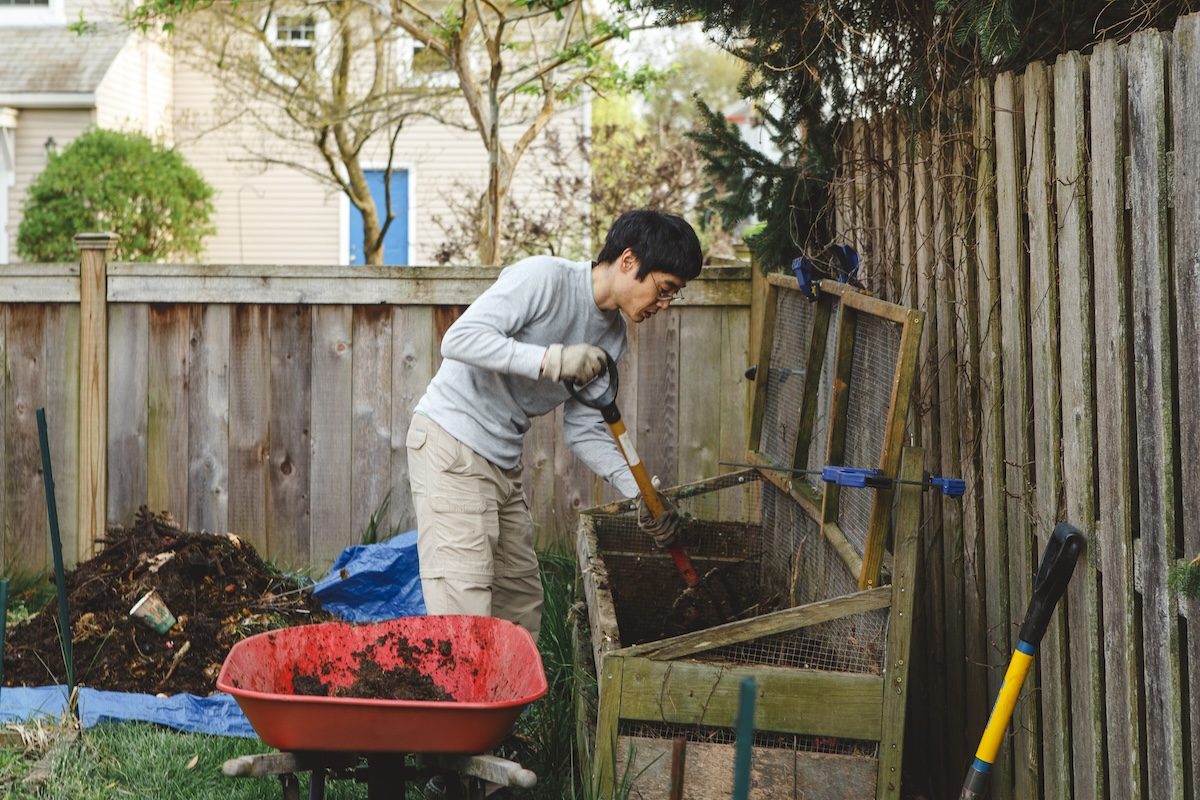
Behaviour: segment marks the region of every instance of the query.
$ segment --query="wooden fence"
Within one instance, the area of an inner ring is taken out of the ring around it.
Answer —
[[[926,694],[909,719],[931,737],[916,771],[935,797],[955,796],[1000,684],[1032,590],[1035,567],[1056,520],[1068,520],[1088,533],[1089,546],[1038,654],[992,780],[993,798],[1196,798],[1200,782],[1200,603],[1178,597],[1166,583],[1170,569],[1200,550],[1200,18],[1190,15],[1171,32],[1141,32],[1124,46],[1108,43],[977,84],[958,117],[918,132],[891,116],[856,122],[842,143],[836,193],[839,234],[861,252],[867,283],[877,294],[927,311],[913,438],[925,448],[930,471],[966,477],[970,489],[960,505],[930,504],[925,520],[924,602],[913,684]]]
[[[323,571],[342,548],[355,542],[385,498],[390,499],[381,528],[414,528],[404,442],[412,410],[439,363],[438,342],[451,321],[497,276],[497,268],[310,268],[106,263],[109,236],[82,236],[80,264],[0,266],[0,358],[4,379],[0,395],[1,559],[5,574],[42,570],[51,562],[35,410],[45,407],[65,556],[70,564],[90,557],[106,525],[129,525],[140,506],[169,511],[185,530],[233,531],[282,565]],[[748,425],[750,267],[709,267],[686,288],[686,300],[640,325],[630,325],[630,351],[622,363],[620,408],[648,466],[667,485],[715,476],[721,460],[744,460]],[[577,510],[618,496],[575,459],[561,439],[560,412],[534,421],[524,453],[526,489],[542,543],[570,539]]]

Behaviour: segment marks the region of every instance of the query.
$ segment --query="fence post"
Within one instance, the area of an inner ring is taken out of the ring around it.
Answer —
[[[104,532],[106,526],[107,408],[107,258],[120,236],[114,233],[83,233],[75,236],[74,241],[80,251],[80,390],[79,449],[78,558],[81,562],[93,556],[95,537]]]

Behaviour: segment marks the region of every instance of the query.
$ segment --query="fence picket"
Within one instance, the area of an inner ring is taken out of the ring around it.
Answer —
[[[388,490],[392,487],[392,444],[390,396],[392,388],[393,336],[391,309],[385,306],[355,308],[352,323],[352,338],[354,351],[352,383],[352,510],[348,534],[356,538],[367,528],[371,515],[378,510]],[[386,516],[380,522],[384,534],[389,520]],[[392,496],[390,503],[401,499]]]
[[[1002,367],[1001,309],[997,204],[996,116],[993,88],[988,81],[978,81],[975,94],[976,216],[980,337],[980,406],[981,479],[983,488],[984,554],[989,567],[986,571],[987,676],[989,703],[996,697],[1002,684],[1004,668],[1011,654],[1010,643],[1008,556],[1006,546],[1007,509],[1004,490],[1005,468]],[[1013,768],[1011,741],[1006,738],[993,767],[992,789],[998,800],[1010,799]]]
[[[416,519],[411,498],[411,488],[406,446],[407,435],[415,408],[433,375],[433,354],[440,342],[434,336],[433,314],[428,307],[398,307],[393,309],[393,352],[391,404],[392,408],[392,496],[391,500],[392,522],[402,531],[416,529]]]
[[[272,387],[269,424],[271,433],[268,490],[268,509],[272,522],[269,535],[269,552],[285,567],[297,567],[311,563],[311,454],[312,318],[308,306],[284,305],[272,307],[270,323],[271,341],[269,382]]]
[[[1133,336],[1138,345],[1135,358],[1140,557],[1139,571],[1142,578],[1145,690],[1149,797],[1171,800],[1184,797],[1183,745],[1178,664],[1180,642],[1177,609],[1166,583],[1166,574],[1176,558],[1175,467],[1175,421],[1172,406],[1172,374],[1169,263],[1165,171],[1166,131],[1165,39],[1158,31],[1144,31],[1132,37],[1129,54],[1130,144],[1129,197],[1133,287]]]
[[[1032,519],[1036,536],[1035,563],[1046,548],[1059,515],[1062,486],[1060,451],[1062,437],[1058,352],[1058,283],[1055,230],[1052,152],[1053,101],[1048,68],[1041,62],[1030,63],[1024,78],[1024,98],[1030,286],[1029,309],[1032,379],[1034,505]],[[1071,792],[1071,746],[1069,712],[1068,656],[1064,609],[1053,615],[1039,649],[1040,696],[1043,787],[1047,797],[1069,797]]]
[[[148,394],[148,309],[144,306],[113,306],[108,313],[109,346],[108,355],[109,422],[107,431],[108,473],[106,506],[111,510],[117,507],[117,500],[126,497],[144,497],[148,496],[147,475],[147,405],[143,400]],[[109,517],[108,524],[124,524],[133,520],[120,520]]]
[[[1200,14],[1181,18],[1176,28],[1173,55],[1172,82],[1174,163],[1175,289],[1176,295],[1177,341],[1191,345],[1178,347],[1181,486],[1182,504],[1180,518],[1184,557],[1189,560],[1200,555],[1200,347],[1195,343],[1200,342],[1200,193],[1194,189],[1200,185],[1200,57]],[[1193,751],[1184,755],[1190,759],[1191,787],[1200,787],[1200,758],[1195,751],[1196,738],[1200,731],[1200,601],[1181,598],[1187,612],[1187,662],[1189,666],[1189,680],[1186,696],[1191,697],[1189,728],[1192,733]]]
[[[1104,617],[1103,638],[1109,790],[1114,800],[1136,800],[1144,796],[1141,787],[1143,759],[1140,730],[1139,672],[1136,654],[1141,646],[1138,623],[1135,616],[1132,484],[1134,428],[1130,423],[1133,410],[1129,377],[1133,359],[1130,340],[1130,254],[1125,232],[1124,147],[1127,111],[1126,51],[1110,42],[1098,45],[1090,59],[1092,234],[1095,274],[1096,383],[1105,389],[1096,393],[1099,522],[1094,544],[1098,545],[1101,569],[1101,592]]]
[[[70,563],[78,560],[80,552],[88,551],[83,541],[91,538],[91,532],[79,532],[78,495],[75,490],[79,483],[79,463],[77,458],[79,433],[80,386],[75,376],[79,375],[80,365],[79,309],[76,305],[57,304],[47,308],[46,329],[46,397],[45,406],[48,423],[48,435],[56,490],[55,494],[64,560]],[[44,538],[49,548],[49,535]]]
[[[1095,494],[1096,474],[1093,363],[1092,288],[1086,183],[1088,175],[1085,104],[1086,61],[1075,52],[1061,55],[1054,66],[1055,130],[1055,172],[1061,332],[1060,345],[1061,363],[1063,484],[1066,518],[1090,536],[1094,530],[1097,511]],[[1071,728],[1071,761],[1075,791],[1078,797],[1103,797],[1104,725],[1100,641],[1097,554],[1091,551],[1078,562],[1075,575],[1068,588],[1066,613],[1069,621]]]
[[[144,500],[154,512],[167,512],[179,523],[186,521],[188,509],[188,368],[191,328],[189,307],[182,305],[150,305],[149,310],[148,385],[147,394],[147,493],[145,497],[122,497],[109,511],[121,525],[132,525],[132,515]]]
[[[5,373],[8,414],[5,418],[6,453],[12,465],[3,472],[3,491],[5,498],[4,543],[5,565],[28,565],[31,571],[44,569],[49,563],[47,514],[44,489],[41,478],[41,460],[35,411],[46,403],[45,358],[45,317],[36,306],[13,305],[9,307],[7,333],[7,369]],[[56,424],[48,418],[46,426]]]
[[[228,530],[228,402],[229,393],[228,360],[230,333],[230,305],[191,307],[191,346],[188,365],[188,448],[189,458],[187,527],[191,530],[216,532]]]
[[[267,513],[270,439],[269,427],[271,386],[263,377],[270,375],[270,316],[268,307],[240,304],[232,308],[230,344],[229,501],[229,530],[252,544],[261,552],[267,551],[269,521]]]
[[[312,541],[310,563],[314,570],[324,571],[346,546],[359,543],[357,530],[353,528],[353,483],[358,474],[344,467],[353,462],[354,418],[352,403],[355,385],[353,371],[355,341],[353,311],[351,305],[312,306],[312,421],[311,425],[312,455],[311,475]],[[398,503],[407,502],[408,497],[397,497],[394,489],[388,506],[394,515]],[[381,520],[378,535],[381,541],[390,531],[389,518]]]

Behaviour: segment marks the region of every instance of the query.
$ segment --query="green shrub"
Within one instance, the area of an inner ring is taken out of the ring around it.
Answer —
[[[16,245],[20,258],[35,262],[74,261],[78,255],[72,238],[81,232],[114,232],[120,236],[111,258],[120,261],[153,261],[196,258],[203,250],[203,239],[215,231],[209,220],[213,212],[212,189],[176,150],[157,145],[144,135],[92,127],[54,156],[29,187]]]

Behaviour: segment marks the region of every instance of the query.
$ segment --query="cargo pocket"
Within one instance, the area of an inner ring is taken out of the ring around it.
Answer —
[[[424,428],[420,428],[414,425],[410,427],[409,431],[406,438],[406,448],[412,450],[418,450],[424,445],[427,440],[428,433]]]
[[[433,517],[430,527],[432,537],[429,569],[428,574],[433,577],[491,578],[494,569],[493,550],[498,533],[497,513],[489,511],[487,499],[478,495],[442,495],[429,497],[429,507]]]

